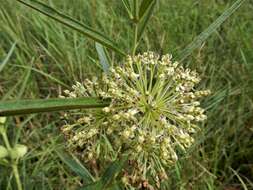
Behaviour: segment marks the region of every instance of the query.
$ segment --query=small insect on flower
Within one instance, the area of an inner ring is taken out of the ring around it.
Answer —
[[[210,90],[197,90],[196,85],[200,82],[200,78],[196,72],[184,68],[177,62],[173,62],[171,55],[160,56],[152,52],[147,52],[136,56],[128,56],[122,65],[111,68],[108,74],[102,76],[100,83],[98,79],[89,80],[85,80],[84,84],[78,83],[73,86],[73,91],[65,91],[67,97],[92,96],[98,96],[102,98],[110,98],[111,102],[108,107],[86,111],[73,128],[69,140],[72,150],[77,149],[84,151],[78,154],[83,154],[84,160],[88,162],[94,156],[86,153],[93,149],[96,154],[97,163],[102,163],[115,160],[115,155],[129,154],[131,159],[136,163],[134,167],[128,167],[128,184],[135,175],[143,179],[155,178],[160,171],[167,171],[162,167],[167,167],[175,163],[178,159],[178,151],[184,151],[195,142],[192,136],[198,129],[198,123],[206,119],[203,108],[199,107],[200,104],[199,99],[210,94]]]

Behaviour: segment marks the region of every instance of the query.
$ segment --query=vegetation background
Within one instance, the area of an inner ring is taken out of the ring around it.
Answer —
[[[209,189],[223,189],[228,190],[253,189],[253,37],[253,1],[246,1],[240,9],[236,12],[197,50],[189,57],[183,61],[183,64],[197,70],[202,75],[203,81],[202,86],[212,90],[213,94],[202,103],[207,110],[208,120],[205,124],[196,144],[185,157],[180,160],[170,172],[171,189]],[[98,56],[94,46],[94,42],[44,16],[33,11],[11,0],[0,0],[0,60],[4,59],[12,46],[14,50],[8,62],[0,70],[0,100],[27,98],[40,98],[57,97],[61,89],[69,88],[75,81],[81,81],[94,75],[99,75],[102,71],[99,65]],[[69,169],[57,152],[65,148],[64,141],[60,133],[61,117],[65,112],[12,117],[8,121],[10,137],[15,141],[19,140],[29,148],[29,152],[20,163],[20,175],[25,189],[74,189],[83,183],[81,179]],[[233,0],[160,0],[152,17],[140,46],[137,52],[143,52],[148,50],[155,51],[161,54],[171,53],[175,56],[226,9],[235,1]],[[77,0],[73,1],[55,0],[45,0],[46,3],[107,34],[119,44],[121,48],[130,51],[132,39],[132,29],[121,1],[95,0]],[[0,166],[0,189],[15,189],[15,180],[10,170]],[[119,61],[118,57],[111,53],[114,62]],[[18,44],[14,47],[14,42]]]

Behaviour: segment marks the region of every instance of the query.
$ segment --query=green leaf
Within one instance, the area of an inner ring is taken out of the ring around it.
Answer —
[[[121,0],[131,20],[132,18],[133,20],[133,16],[131,12],[131,6],[128,0]]]
[[[81,188],[80,190],[98,190],[115,189],[120,187],[118,185],[114,183],[114,180],[117,176],[122,170],[125,165],[125,164],[128,159],[128,155],[124,155],[121,159],[117,160],[110,164],[110,165],[105,171],[100,180],[96,182]]]
[[[13,64],[9,64],[12,66],[22,68],[27,70],[31,70],[37,73],[42,75],[47,78],[50,79],[55,82],[67,88],[69,88],[69,86],[58,79],[54,77],[49,74],[46,73],[41,70],[34,68],[33,68],[30,66],[21,65]]]
[[[142,0],[142,2],[140,6],[139,15],[139,19],[143,19],[142,18],[149,8],[151,7],[155,0]]]
[[[16,46],[16,42],[14,43],[13,44],[8,53],[4,60],[0,63],[0,73],[2,71],[5,65],[6,65],[10,58],[12,54],[13,53]]]
[[[66,15],[47,5],[43,3],[36,0],[16,0],[19,2],[43,14],[77,31],[92,39],[97,42],[98,42],[111,49],[123,55],[125,55],[125,53],[118,48],[114,42],[107,37],[101,33],[86,25]]]
[[[155,7],[157,1],[155,0],[154,0],[149,7],[147,13],[144,15],[142,23],[140,26],[138,34],[137,41],[139,43],[141,39],[145,29],[151,17]]]
[[[188,56],[196,49],[200,47],[203,42],[207,40],[207,39],[212,33],[216,31],[216,29],[220,27],[222,23],[228,19],[242,4],[245,0],[237,0],[232,6],[225,11],[224,11],[222,15],[217,18],[210,26],[194,39],[194,41],[189,44],[179,55],[179,56],[174,59],[182,61]]]
[[[137,0],[133,0],[133,13],[134,21],[137,22],[138,22],[138,15],[139,17],[138,12],[139,10],[138,9],[139,1]]]
[[[27,114],[44,112],[59,111],[63,110],[80,109],[95,108],[104,107],[109,105],[109,100],[102,100],[98,98],[94,97],[84,97],[82,98],[64,98],[46,99],[28,100],[8,101],[0,102],[0,116],[6,116],[23,114]]]
[[[238,172],[233,169],[234,168],[229,167],[230,171],[231,169],[232,171],[236,177],[237,177],[240,182],[242,187],[243,187],[244,190],[248,190],[248,188],[244,181],[243,180],[240,176]]]
[[[120,172],[121,172],[125,164],[128,159],[128,155],[124,155],[120,160],[117,160],[112,163],[106,170],[103,175],[101,179],[100,179],[104,187],[106,187],[112,183],[114,179],[119,173]]]
[[[74,172],[79,176],[85,180],[85,183],[92,183],[94,180],[93,176],[90,173],[80,162],[74,155],[71,155],[71,156],[66,153],[62,151],[56,151],[61,160]]]
[[[96,42],[95,44],[96,48],[99,58],[101,64],[104,72],[107,73],[109,72],[110,65],[109,64],[108,58],[103,46],[100,44]]]

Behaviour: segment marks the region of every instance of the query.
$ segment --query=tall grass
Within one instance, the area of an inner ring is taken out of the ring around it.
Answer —
[[[180,160],[170,173],[170,189],[228,189],[233,187],[240,189],[253,189],[253,173],[252,169],[253,151],[252,145],[253,129],[252,111],[253,85],[253,56],[252,51],[253,47],[251,35],[253,31],[253,5],[251,1],[247,2],[199,48],[189,57],[183,63],[199,71],[204,79],[203,87],[211,88],[214,93],[211,97],[203,102],[208,111],[208,121],[203,128],[196,144],[185,157]],[[45,17],[17,4],[16,1],[2,1],[0,8],[0,58],[4,59],[15,41],[17,44],[10,58],[0,73],[0,92],[2,100],[12,99],[56,97],[61,88],[72,85],[74,81],[81,81],[89,76],[101,74],[101,69],[93,42],[77,33]],[[82,184],[82,180],[73,173],[57,153],[64,148],[63,138],[59,134],[59,124],[62,113],[48,113],[20,117],[16,116],[8,120],[10,138],[13,142],[18,140],[27,145],[30,151],[20,164],[20,175],[25,189],[74,189]],[[226,9],[235,1],[230,1],[160,0],[141,43],[138,51],[154,50],[162,54],[169,52],[180,56],[180,51],[188,44]],[[134,39],[128,26],[127,13],[120,2],[75,0],[75,4],[67,1],[47,0],[48,4],[57,8],[83,22],[95,27],[118,42],[120,48],[130,50]],[[14,176],[10,174],[11,170],[0,167],[0,189],[15,189]],[[110,53],[113,61],[120,58],[114,53]]]

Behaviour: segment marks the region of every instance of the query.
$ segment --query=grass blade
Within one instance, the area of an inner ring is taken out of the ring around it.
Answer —
[[[92,39],[97,42],[98,42],[111,49],[123,55],[125,55],[125,53],[119,49],[113,41],[112,41],[107,37],[101,33],[86,25],[66,15],[47,5],[35,0],[31,1],[32,0],[16,0],[19,2],[43,14],[77,31]]]
[[[203,42],[207,40],[207,39],[212,33],[216,31],[216,29],[220,27],[222,23],[228,19],[242,4],[245,0],[237,0],[232,6],[225,11],[224,11],[222,15],[217,18],[210,26],[194,39],[194,41],[189,44],[179,55],[179,56],[174,59],[182,61],[183,60],[193,52],[196,48],[200,47]]]
[[[61,160],[74,172],[79,176],[83,178],[85,181],[85,183],[92,183],[94,180],[93,176],[90,173],[80,162],[77,158],[72,155],[71,156],[62,151],[57,151],[57,153]]]
[[[27,114],[45,112],[58,111],[65,110],[78,109],[95,108],[104,107],[109,105],[109,100],[105,100],[103,101],[98,98],[94,97],[85,97],[81,98],[66,98],[44,99],[30,100],[8,101],[0,102],[0,116],[6,116],[23,114]]]
[[[145,29],[148,23],[148,22],[150,19],[154,10],[156,4],[156,0],[154,0],[151,5],[150,5],[148,10],[144,17],[138,33],[137,42],[139,43],[141,39]]]
[[[27,70],[31,70],[39,74],[40,74],[45,77],[63,86],[67,88],[69,88],[69,86],[58,79],[49,74],[46,73],[41,70],[28,66],[22,65],[11,64],[11,66],[22,68]]]
[[[133,20],[133,16],[131,12],[131,6],[128,0],[121,0],[131,20],[132,18]]]
[[[140,6],[139,15],[139,19],[143,19],[142,18],[146,12],[152,5],[155,0],[142,0],[142,2]]]
[[[118,186],[114,183],[113,183],[115,178],[122,170],[125,165],[125,164],[128,159],[128,155],[124,155],[121,159],[117,160],[110,164],[110,165],[105,171],[100,180],[89,185],[81,188],[80,190],[95,190],[110,189],[114,189]]]
[[[237,177],[241,184],[244,190],[248,190],[247,186],[243,180],[238,173],[238,172],[233,169],[234,168],[229,167],[232,171],[236,177]]]
[[[123,156],[121,159],[120,159],[113,162],[106,170],[103,175],[101,179],[101,181],[104,187],[106,187],[111,184],[112,184],[112,183],[114,179],[118,174],[120,172],[121,172],[125,164],[128,159],[128,155]]]
[[[14,43],[13,44],[7,55],[4,60],[0,63],[0,73],[2,71],[5,65],[6,65],[10,58],[12,54],[13,53],[16,46],[16,42]]]
[[[100,44],[96,42],[95,44],[96,48],[99,58],[101,64],[104,72],[107,73],[108,73],[110,67],[109,63],[108,58],[105,51],[103,46]]]

